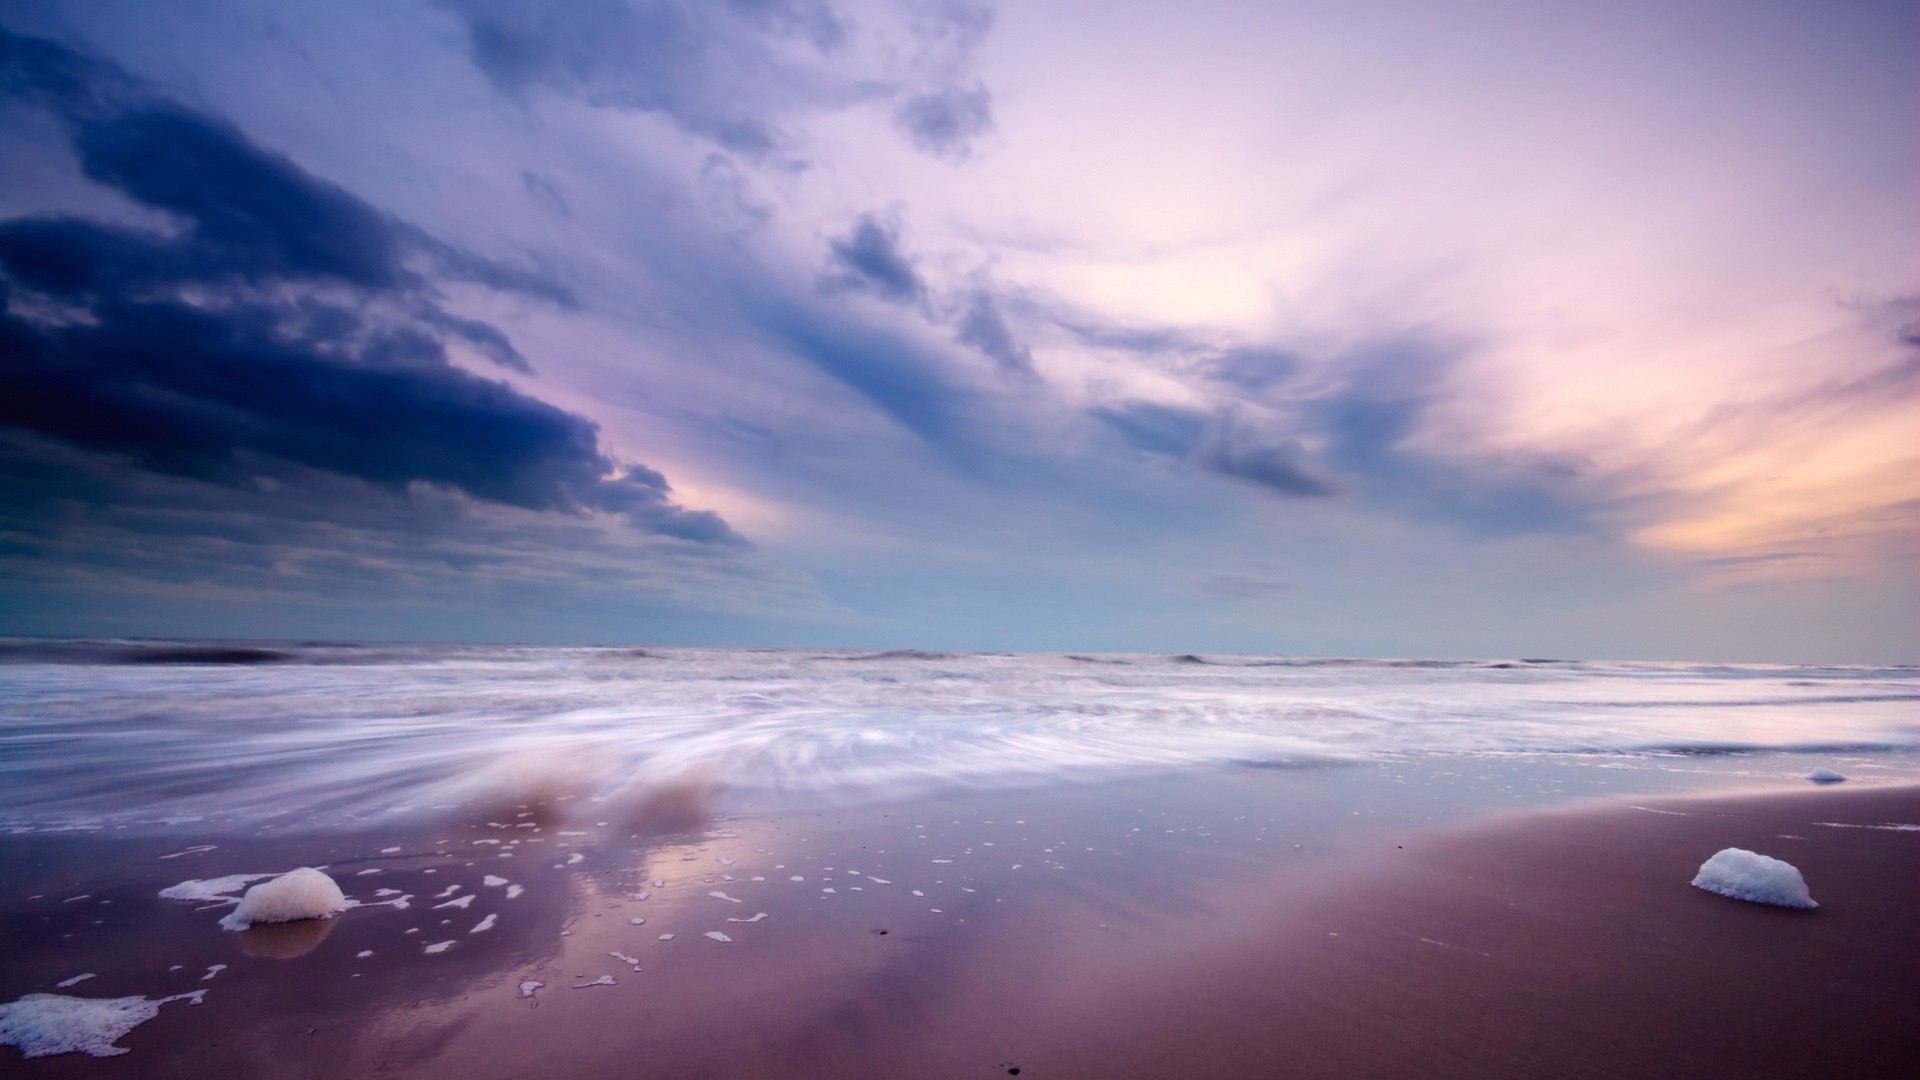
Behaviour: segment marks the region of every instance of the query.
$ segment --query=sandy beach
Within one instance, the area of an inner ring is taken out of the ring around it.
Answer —
[[[1919,1051],[1920,952],[1909,933],[1920,862],[1920,823],[1920,787],[1891,785],[1658,799],[1623,796],[1542,811],[1474,813],[1463,823],[1427,824],[1419,802],[1395,807],[1365,785],[1238,772],[711,822],[693,830],[631,833],[510,819],[444,827],[436,834],[241,841],[175,856],[125,841],[110,858],[149,877],[90,894],[46,892],[5,912],[6,994],[209,994],[203,1004],[172,1003],[121,1039],[126,1056],[0,1060],[8,1073],[29,1076],[253,1077],[976,1076],[1637,1076],[1887,1075]],[[367,906],[325,922],[228,934],[213,927],[220,908],[156,899],[154,881],[302,860],[325,863],[350,894],[373,900],[375,885],[412,898],[405,909]],[[1802,868],[1820,908],[1798,912],[1729,900],[1687,885],[1699,862],[1728,845],[1776,855]],[[78,851],[100,872],[112,841],[25,837],[3,841],[16,881],[86,883]],[[99,973],[65,991],[54,984],[87,971]]]

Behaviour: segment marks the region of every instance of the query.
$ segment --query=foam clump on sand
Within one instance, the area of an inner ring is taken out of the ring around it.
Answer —
[[[138,1025],[157,1016],[162,1005],[183,999],[199,1005],[206,991],[202,990],[156,999],[134,996],[118,998],[85,998],[36,993],[0,1007],[0,1045],[16,1046],[27,1059],[79,1051],[100,1058],[128,1053],[128,1048],[112,1045]]]
[[[1807,780],[1819,784],[1826,784],[1842,782],[1849,779],[1842,774],[1826,767],[1817,767],[1803,777]]]
[[[1787,862],[1738,848],[1728,848],[1720,851],[1703,863],[1691,885],[1721,895],[1752,902],[1792,908],[1811,909],[1819,906],[1810,896],[1807,885],[1800,871]]]
[[[350,905],[336,883],[325,872],[304,866],[249,888],[233,911],[219,921],[228,930],[243,930],[254,923],[279,923],[330,917],[347,909]]]

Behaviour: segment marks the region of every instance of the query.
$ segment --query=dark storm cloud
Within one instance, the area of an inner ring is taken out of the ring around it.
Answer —
[[[717,516],[676,507],[664,477],[640,467],[621,472],[601,450],[593,423],[452,364],[443,340],[458,339],[505,366],[525,371],[526,362],[495,327],[441,310],[428,272],[566,300],[536,274],[468,255],[431,239],[256,144],[224,122],[149,98],[109,68],[56,45],[0,32],[0,85],[13,99],[47,106],[64,124],[84,175],[178,221],[172,234],[70,217],[25,217],[0,222],[0,429],[15,434],[15,457],[48,442],[100,454],[140,469],[232,487],[251,483],[265,461],[348,477],[400,493],[416,483],[441,486],[480,500],[537,511],[616,513],[646,531],[704,543],[743,543]]]
[[[830,279],[837,284],[866,290],[891,301],[905,303],[923,298],[926,290],[924,281],[900,248],[898,226],[883,223],[870,214],[860,216],[846,236],[832,240],[829,244],[833,264],[839,272]]]

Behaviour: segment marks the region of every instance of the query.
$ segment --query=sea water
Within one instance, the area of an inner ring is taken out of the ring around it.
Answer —
[[[1838,753],[1910,763],[1920,745],[1920,670],[1910,667],[1747,665],[1546,660],[1413,660],[1175,655],[956,653],[881,651],[48,641],[0,641],[0,827],[19,832],[272,819],[313,828],[421,814],[500,797],[602,800],[688,780],[743,806],[816,805],[1134,775],[1199,766],[1302,768],[1437,755],[1541,755],[1632,761],[1765,752],[1801,755],[1800,773]]]

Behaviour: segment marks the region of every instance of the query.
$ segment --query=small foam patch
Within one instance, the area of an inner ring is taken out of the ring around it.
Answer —
[[[1807,780],[1819,784],[1829,784],[1847,781],[1847,777],[1837,771],[1824,767],[1817,767],[1803,777]]]
[[[161,890],[158,894],[161,898],[193,902],[239,903],[238,893],[254,882],[273,877],[271,873],[237,874],[212,879],[188,880]]]
[[[1750,902],[1800,909],[1812,909],[1819,906],[1812,899],[1803,876],[1797,868],[1786,862],[1739,848],[1728,848],[1720,851],[1703,863],[1691,884],[1706,891]]]
[[[95,999],[36,993],[0,1007],[0,1045],[16,1046],[27,1059],[79,1051],[100,1058],[128,1053],[129,1048],[113,1045],[130,1030],[158,1015],[162,1005],[182,999],[198,1006],[207,991],[200,990],[156,999],[135,996],[106,999]]]
[[[219,921],[228,930],[243,930],[254,923],[279,923],[330,917],[347,909],[349,905],[344,895],[331,877],[319,870],[304,866],[249,888],[235,909]]]

